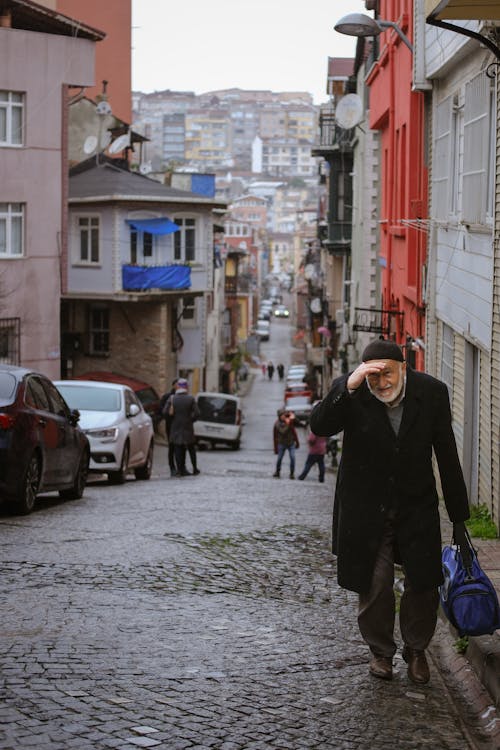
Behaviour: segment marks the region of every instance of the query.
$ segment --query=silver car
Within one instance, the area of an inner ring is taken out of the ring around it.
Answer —
[[[152,469],[154,442],[154,434],[152,420],[133,391],[128,386],[105,382],[73,380],[53,381],[71,409],[77,409],[80,414],[79,425],[89,440],[91,452],[89,471],[96,473],[107,473],[109,483],[118,484],[124,483],[129,472],[134,471],[136,478],[146,480],[150,478]]]

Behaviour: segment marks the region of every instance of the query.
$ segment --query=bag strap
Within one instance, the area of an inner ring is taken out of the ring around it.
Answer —
[[[473,545],[468,529],[464,524],[465,539],[467,548],[463,550],[458,542],[454,537],[454,533],[452,536],[452,540],[461,556],[462,562],[467,574],[466,581],[467,582],[474,580],[473,567],[473,561],[477,559],[477,552]]]

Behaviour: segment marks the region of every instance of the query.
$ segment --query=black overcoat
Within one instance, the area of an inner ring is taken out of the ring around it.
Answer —
[[[364,592],[369,588],[386,515],[391,508],[396,511],[396,536],[400,559],[410,582],[415,590],[425,590],[438,586],[442,582],[441,559],[441,539],[437,492],[432,460],[433,449],[437,461],[445,504],[450,520],[454,522],[465,521],[469,516],[468,499],[452,427],[448,391],[444,383],[424,373],[408,370],[402,419],[398,437],[394,433],[387,415],[387,407],[370,393],[365,382],[351,395],[346,388],[348,374],[335,379],[329,393],[313,410],[310,420],[311,429],[316,435],[330,436],[343,431],[342,453],[337,476],[334,505],[332,547],[337,557],[338,582],[342,587],[358,592]]]
[[[199,418],[199,410],[195,399],[191,394],[177,392],[175,395],[170,396],[164,410],[165,414],[168,414],[170,405],[173,404],[174,414],[170,417],[171,421],[170,425],[169,440],[175,445],[190,445],[194,443],[195,439],[193,423]]]

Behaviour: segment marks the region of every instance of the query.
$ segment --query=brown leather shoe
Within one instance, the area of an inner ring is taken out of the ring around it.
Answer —
[[[391,680],[393,675],[392,668],[392,658],[374,655],[371,660],[369,666],[369,671],[371,675],[381,679]]]
[[[424,651],[416,650],[409,647],[405,646],[402,653],[404,661],[408,664],[407,674],[411,681],[417,684],[427,684],[430,679],[430,673],[428,664],[425,653]]]

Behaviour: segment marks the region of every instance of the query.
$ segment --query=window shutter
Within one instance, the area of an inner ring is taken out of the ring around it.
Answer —
[[[464,116],[464,155],[463,178],[463,220],[472,223],[485,223],[487,203],[487,186],[489,139],[490,79],[483,72],[467,83],[465,87]]]
[[[445,99],[436,107],[434,129],[434,150],[432,184],[432,218],[447,219],[450,207],[449,188],[450,180],[451,146],[452,113],[453,97],[451,96]]]

